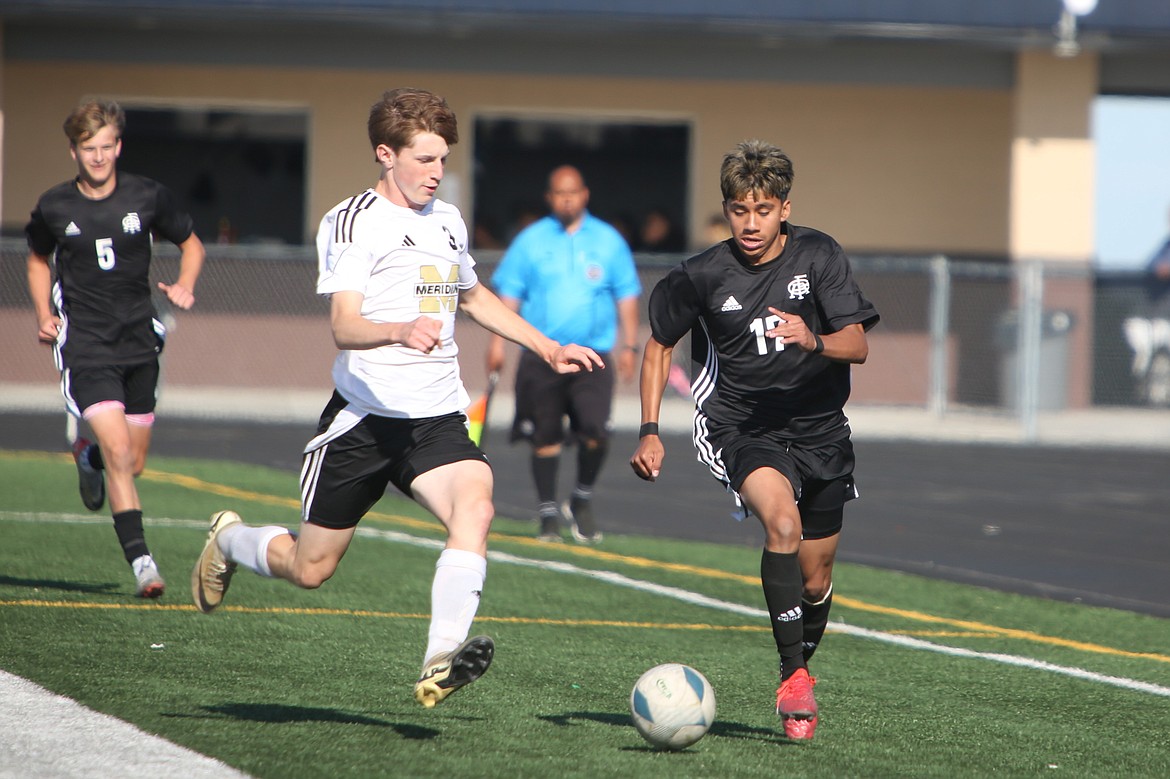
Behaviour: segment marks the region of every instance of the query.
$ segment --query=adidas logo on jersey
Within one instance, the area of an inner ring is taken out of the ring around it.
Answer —
[[[729,312],[742,310],[742,306],[738,302],[732,294],[727,299],[722,306],[721,312]]]
[[[80,228],[76,224],[75,222],[71,221],[70,222],[65,229],[65,236],[75,236],[81,234]]]
[[[413,241],[408,234],[404,239],[402,246],[408,247],[412,247],[416,245],[414,241]]]

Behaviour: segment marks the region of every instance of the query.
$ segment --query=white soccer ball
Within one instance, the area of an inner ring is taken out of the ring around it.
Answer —
[[[707,679],[695,669],[683,664],[671,663],[656,666],[645,672],[636,682],[630,695],[630,707],[634,725],[643,738],[656,748],[670,750],[680,750],[692,745],[704,736],[714,721],[716,706],[713,689]]]

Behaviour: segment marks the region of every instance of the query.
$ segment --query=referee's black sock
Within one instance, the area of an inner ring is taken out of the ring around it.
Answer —
[[[599,441],[594,443],[582,441],[579,445],[577,463],[577,483],[579,488],[591,489],[598,479],[608,451],[608,441]]]
[[[781,681],[785,680],[800,668],[806,668],[802,647],[803,633],[802,606],[802,577],[797,553],[774,553],[765,549],[762,554],[761,567],[761,579],[774,637],[781,660]]]
[[[150,553],[145,540],[143,526],[143,514],[141,510],[129,510],[113,514],[114,527],[128,564],[132,562],[139,557]]]
[[[550,503],[556,505],[556,494],[557,478],[560,460],[560,454],[549,456],[539,456],[533,453],[531,460],[531,468],[537,493],[538,502],[542,504]]]

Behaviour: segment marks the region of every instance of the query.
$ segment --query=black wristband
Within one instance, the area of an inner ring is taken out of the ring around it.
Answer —
[[[649,435],[653,435],[657,436],[659,433],[659,426],[657,422],[648,422],[641,425],[639,429],[639,439]]]
[[[821,354],[824,350],[824,344],[822,339],[820,335],[814,333],[815,345],[812,351],[813,354]]]

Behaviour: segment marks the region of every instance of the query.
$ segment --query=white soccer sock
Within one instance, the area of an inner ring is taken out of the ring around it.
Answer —
[[[251,527],[243,524],[237,524],[227,527],[219,534],[217,541],[221,551],[229,561],[235,562],[262,576],[273,577],[267,561],[267,552],[269,545],[274,538],[285,534],[292,535],[287,528],[275,526]]]
[[[445,549],[438,559],[432,586],[432,613],[424,662],[437,654],[454,650],[467,636],[477,611],[486,576],[487,560],[476,553],[453,549]]]
[[[154,567],[157,571],[157,565],[150,554],[138,556],[131,564],[132,571],[137,577],[146,567]]]

